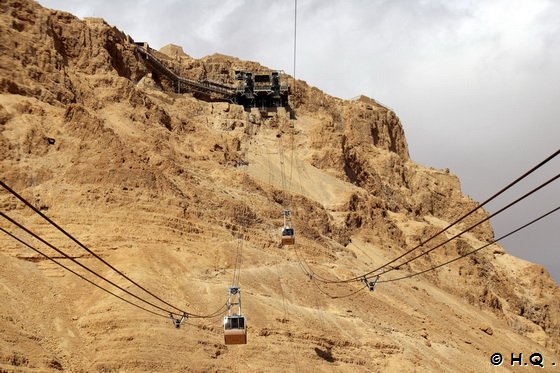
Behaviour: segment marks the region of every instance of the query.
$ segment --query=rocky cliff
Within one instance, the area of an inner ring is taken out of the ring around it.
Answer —
[[[0,371],[231,371],[367,371],[487,371],[491,353],[542,352],[547,362],[560,362],[560,290],[542,267],[511,256],[499,245],[425,275],[379,286],[373,293],[362,291],[351,297],[336,298],[359,289],[360,284],[321,284],[309,279],[301,269],[302,257],[324,278],[345,278],[360,275],[408,250],[478,204],[461,192],[459,179],[448,171],[423,167],[410,159],[403,127],[397,114],[368,97],[345,101],[328,95],[302,81],[292,82],[291,116],[282,111],[266,116],[233,104],[203,102],[187,94],[174,94],[166,80],[145,66],[129,36],[99,19],[81,20],[67,13],[46,9],[31,1],[11,0],[0,2],[0,169],[3,180],[112,264],[165,298],[200,313],[211,312],[225,302],[225,293],[234,269],[237,237],[245,237],[240,279],[249,326],[248,346],[223,346],[220,319],[191,320],[179,330],[96,289],[4,235],[0,235]],[[158,56],[182,76],[232,83],[235,68],[267,69],[261,65],[218,54],[194,60],[176,46],[163,47]],[[0,194],[0,210],[18,219],[85,264],[118,281],[115,274],[67,240],[4,192]],[[383,278],[424,270],[482,245],[494,237],[491,226],[487,223]],[[277,247],[283,207],[289,205],[293,209],[298,249]],[[448,237],[487,216],[482,210],[452,229]],[[3,220],[0,225],[25,239],[34,242]]]

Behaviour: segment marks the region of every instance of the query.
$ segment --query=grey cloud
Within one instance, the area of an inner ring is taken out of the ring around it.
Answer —
[[[297,76],[333,95],[345,98],[366,94],[393,108],[402,119],[413,159],[424,165],[450,169],[461,178],[464,192],[479,200],[483,200],[558,148],[560,143],[560,104],[560,2],[549,0],[476,0],[454,1],[432,0],[353,0],[299,0]],[[227,2],[215,0],[169,1],[84,1],[39,0],[46,6],[67,10],[79,16],[99,16],[138,39],[147,41],[158,48],[170,42],[183,45],[187,54],[197,57],[218,52],[260,62],[270,67],[292,72],[293,1],[232,0]],[[560,282],[558,226],[559,217],[555,216],[503,243],[510,252],[545,265]],[[518,209],[493,221],[497,232],[504,233],[560,203],[558,182]],[[558,171],[560,164],[556,162],[534,180],[543,180]]]

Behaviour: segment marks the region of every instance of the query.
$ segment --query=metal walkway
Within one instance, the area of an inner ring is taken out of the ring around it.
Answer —
[[[163,75],[173,83],[175,88],[178,93],[182,93],[189,92],[203,96],[208,99],[235,102],[236,88],[227,86],[220,83],[209,81],[199,81],[185,78],[178,75],[142,46],[136,45],[136,49],[147,65],[160,74]]]
[[[225,101],[245,106],[245,108],[258,107],[262,109],[288,106],[288,97],[290,93],[289,85],[280,83],[280,72],[274,71],[269,74],[254,75],[250,72],[236,71],[237,79],[241,82],[237,87],[224,84],[209,80],[199,81],[182,77],[176,73],[150,52],[150,48],[144,43],[135,43],[137,52],[148,66],[157,73],[164,76],[172,82],[177,93],[192,93],[199,98],[210,101]]]

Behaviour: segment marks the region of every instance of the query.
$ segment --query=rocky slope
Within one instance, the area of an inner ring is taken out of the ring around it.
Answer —
[[[302,256],[322,277],[345,278],[358,275],[392,259],[478,204],[461,193],[459,180],[448,171],[422,167],[410,159],[402,126],[396,114],[366,96],[352,102],[331,97],[302,81],[292,82],[294,119],[281,111],[267,118],[229,103],[210,103],[170,92],[168,83],[145,67],[126,34],[98,19],[80,20],[67,13],[45,9],[33,2],[10,0],[0,2],[0,173],[6,182],[113,265],[164,298],[198,313],[210,313],[222,304],[234,270],[237,237],[245,237],[240,282],[250,329],[248,346],[223,346],[220,318],[190,321],[180,329],[113,298],[52,264],[6,236],[0,234],[0,371],[286,371],[488,371],[492,352],[543,353],[548,369],[560,367],[560,289],[541,267],[511,256],[497,245],[461,261],[413,279],[380,285],[373,293],[363,291],[349,298],[332,298],[358,290],[360,284],[324,285],[311,281],[300,268]],[[159,56],[184,76],[232,82],[235,68],[266,69],[258,64],[220,55],[195,60],[174,46],[163,48]],[[5,192],[0,193],[0,210],[19,220],[93,269],[126,286],[115,274],[65,239]],[[461,238],[383,277],[387,279],[422,270],[486,243],[494,235],[490,224],[484,224]],[[282,223],[282,208],[289,204],[293,210],[298,246],[278,249],[278,230]],[[450,231],[448,237],[486,216],[481,210]],[[0,226],[41,247],[36,243],[3,220]]]

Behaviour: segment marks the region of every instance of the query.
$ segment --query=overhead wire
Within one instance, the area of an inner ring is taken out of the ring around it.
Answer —
[[[170,310],[163,308],[140,297],[134,294],[112,281],[106,278],[78,261],[44,239],[12,218],[1,211],[0,212],[0,216],[19,228],[39,241],[63,256],[97,277],[133,297],[151,306],[167,313],[173,313]]]
[[[297,0],[294,0],[294,33],[293,54],[293,71],[294,89],[295,91],[296,85],[296,66],[297,46],[297,10],[298,6],[297,5]]]
[[[316,281],[319,279],[323,282],[329,282],[329,280],[324,278],[313,271],[312,267],[310,265],[302,255],[301,257],[297,247],[299,243],[295,241],[293,248],[298,264],[302,270],[304,274],[308,277],[314,286],[323,294],[332,299],[340,299],[350,297],[362,291],[366,287],[365,285],[357,290],[352,291],[343,295],[334,295],[323,289]],[[291,137],[291,152],[290,175],[290,186],[292,182],[293,158],[295,149],[293,132],[292,128]],[[298,170],[297,174],[299,182],[300,191],[303,195],[303,186],[301,176],[301,174]],[[304,169],[303,165],[299,169]]]
[[[238,214],[238,218],[240,218],[241,226],[237,242],[237,252],[235,265],[233,278],[232,283],[232,287],[238,287],[240,280],[241,268],[243,257],[243,250],[245,238],[246,233],[248,224],[248,212],[247,197],[248,191],[244,189],[247,182],[247,178],[249,159],[249,154],[250,150],[248,144],[247,149],[245,162],[243,166],[242,185],[242,205],[240,217]]]
[[[516,204],[548,185],[560,177],[560,174],[558,174],[552,178],[520,197],[515,200],[487,217],[474,224],[468,228],[430,249],[402,263],[399,263],[398,267],[405,265],[423,256],[427,255],[431,252],[438,248],[470,231],[481,224],[485,222]],[[392,271],[396,270],[396,267],[389,268],[391,269],[384,270],[380,273],[376,273],[375,276],[379,276]],[[373,270],[364,275],[365,276],[369,275],[373,273]]]
[[[236,287],[238,282],[238,269],[240,265],[240,258],[241,252],[240,254],[241,248],[241,242],[240,244],[241,239],[238,237],[236,240],[236,255],[234,264],[233,277],[232,275],[231,287]]]
[[[297,0],[294,0],[294,34],[293,57],[293,76],[294,94],[296,94],[297,90],[296,70],[297,50]],[[289,125],[290,131],[291,152],[290,161],[290,174],[288,191],[291,192],[293,166],[294,152],[294,132],[295,126]],[[290,196],[290,206],[292,201]]]
[[[293,248],[296,255],[297,260],[301,268],[304,273],[310,280],[315,287],[322,293],[332,299],[340,299],[350,297],[360,292],[366,288],[366,285],[356,290],[351,291],[343,295],[334,295],[323,289],[317,282],[317,280],[324,283],[328,283],[328,280],[317,274],[312,268],[305,258],[301,257],[297,248],[295,244]],[[302,264],[305,263],[305,266]]]
[[[292,354],[291,354],[293,361],[297,368],[297,372],[302,370],[296,357],[296,352],[295,348],[293,344],[293,335],[290,328],[289,324],[289,316],[284,289],[282,282],[282,277],[280,272],[278,258],[276,258],[275,263],[276,270],[277,274],[278,282],[282,299],[282,304],[283,308],[284,316],[281,322],[286,325],[286,330],[287,336],[290,342],[290,345],[292,350]]]
[[[285,161],[283,139],[282,133],[278,138],[278,150],[280,162],[281,185],[283,192],[288,194],[288,196],[284,195],[282,197],[282,204],[284,216],[284,224],[291,220],[291,217],[285,213],[292,214],[291,207],[291,194],[287,190],[285,168]],[[296,351],[293,345],[293,336],[288,323],[288,311],[284,289],[282,282],[282,277],[280,272],[278,258],[276,258],[275,263],[278,281],[281,293],[283,310],[284,314],[283,321],[286,325],[286,331],[292,351],[292,358],[297,371],[302,371],[296,356]]]
[[[207,319],[211,319],[224,314],[225,310],[227,307],[227,301],[215,311],[211,313],[201,316],[191,316],[193,315],[189,316],[193,318]]]
[[[294,253],[296,254],[296,258],[301,268],[305,275],[311,279],[319,278],[322,276],[317,275],[305,258],[301,255],[300,257],[300,254],[297,248],[297,245],[293,245]]]
[[[560,206],[559,206],[538,217],[518,228],[489,242],[478,248],[470,251],[438,265],[419,272],[396,278],[384,280],[379,280],[378,283],[394,282],[410,278],[432,271],[476,253],[477,252],[502,240],[520,231],[545,218],[559,210],[560,210]]]
[[[117,273],[124,278],[148,294],[164,304],[182,313],[186,312],[159,297],[149,290],[144,287],[116,268],[90,249],[48,217],[19,194],[7,185],[0,179],[0,185],[10,193],[40,216],[83,249]]]
[[[327,291],[322,288],[317,282],[317,279],[324,283],[328,283],[331,281],[319,275],[313,270],[311,266],[303,256],[301,256],[297,248],[298,244],[297,242],[293,245],[293,249],[296,255],[297,260],[300,267],[304,273],[310,280],[315,287],[323,294],[332,299],[340,299],[350,297],[355,295],[363,290],[368,286],[365,285],[358,289],[350,291],[350,292],[343,295],[334,295]],[[291,135],[291,148],[290,181],[290,185],[292,181],[293,160],[295,148],[293,132],[292,128]],[[300,190],[303,195],[303,186],[300,172],[297,172],[299,182]],[[300,169],[305,171],[303,166],[300,164]]]
[[[83,264],[79,262],[67,254],[32,231],[0,210],[0,216],[47,246],[92,274],[138,300],[155,308],[170,314],[184,314],[192,318],[207,318],[212,316],[216,311],[208,315],[200,315],[173,307],[175,311],[164,308],[145,299],[133,293],[105,277]],[[37,209],[26,201],[25,202],[35,210]],[[24,200],[20,195],[14,192],[19,197]],[[157,299],[161,299],[158,296],[153,296]],[[5,185],[1,180],[0,184]],[[99,257],[96,253],[94,256]],[[107,263],[104,259],[103,263]]]
[[[238,282],[238,269],[240,268],[241,254],[242,237],[239,236],[239,235],[244,233],[238,231],[238,237],[236,239],[236,253],[232,278],[231,287],[235,287]]]
[[[291,217],[285,214],[287,210],[289,215],[292,213],[291,208],[291,196],[286,186],[285,161],[283,139],[282,133],[278,138],[278,150],[280,162],[280,171],[282,191],[285,193],[287,192],[289,196],[283,195],[282,198],[282,204],[284,216],[284,225]],[[293,345],[293,336],[288,324],[289,320],[289,316],[284,289],[282,282],[282,277],[280,271],[278,257],[275,261],[276,272],[282,300],[282,305],[284,314],[283,321],[286,325],[286,331],[292,351],[292,358],[297,371],[302,371],[296,356],[295,348]]]
[[[385,280],[379,279],[375,283],[381,283],[392,282],[406,279],[420,275],[437,269],[473,254],[520,231],[552,214],[560,209],[560,206],[523,225],[507,234],[493,240],[483,246],[468,252],[455,258],[425,270],[397,278]],[[494,216],[507,209],[551,183],[560,177],[560,173],[554,177],[550,179],[491,215],[452,237],[440,244],[407,261],[396,266],[390,266],[390,269],[374,275],[379,276],[398,269],[402,266],[407,264],[432,251],[469,231],[488,220]],[[297,259],[304,273],[309,277],[316,288],[322,293],[331,298],[341,298],[353,295],[364,289],[366,285],[352,293],[345,296],[333,296],[329,293],[323,290],[314,280],[318,280],[325,283],[344,283],[347,281],[328,280],[316,274],[304,258],[300,257],[298,250],[294,247]],[[366,277],[359,277],[360,281]],[[307,266],[307,269],[303,264],[304,262]]]
[[[311,282],[321,293],[325,295],[331,299],[341,299],[351,297],[359,293],[365,289],[367,285],[364,285],[361,287],[355,290],[349,292],[343,295],[334,295],[329,292],[328,292],[319,286],[320,285],[316,282],[314,277],[311,277]]]
[[[38,254],[51,261],[57,265],[77,276],[85,281],[116,298],[142,310],[154,315],[165,318],[169,318],[169,316],[150,310],[127,299],[126,299],[95,283],[89,279],[66,266],[55,259],[47,255],[35,247],[28,243],[1,227],[0,226],[0,231],[7,235],[21,244],[36,252]]]
[[[402,254],[378,267],[362,275],[347,279],[339,280],[328,280],[319,276],[314,272],[309,264],[304,260],[308,268],[305,268],[299,255],[296,248],[294,247],[298,261],[304,273],[313,280],[318,280],[325,283],[345,283],[349,282],[360,281],[371,275],[378,276],[389,272],[395,270],[401,266],[428,254],[437,248],[471,230],[532,194],[556,179],[559,175],[538,187],[515,201],[472,226],[457,235],[409,260],[396,266],[390,265],[428,243],[483,207],[525,178],[557,156],[560,152],[560,148],[551,155],[507,185],[473,209],[464,214],[453,222],[430,237]],[[281,169],[283,190],[285,189],[283,157],[283,149],[281,139],[280,141]],[[296,47],[296,21],[294,27],[294,88],[295,86]],[[294,149],[293,132],[291,132],[292,136],[291,147],[291,169],[293,166],[293,157]],[[295,14],[297,17],[297,0]],[[292,171],[290,171],[290,184],[291,181]],[[375,273],[381,270],[383,270],[381,273]],[[389,267],[388,271],[383,269]]]
[[[297,248],[298,243],[294,243],[293,247],[298,263],[300,267],[304,273],[311,281],[316,288],[322,293],[326,295],[332,299],[339,298],[344,298],[355,294],[364,289],[362,288],[355,292],[354,291],[350,293],[343,296],[334,296],[329,293],[321,288],[315,281],[319,280],[324,283],[329,283],[331,280],[326,279],[319,275],[313,270],[311,266],[303,256],[300,256],[299,252]],[[297,174],[299,182],[300,192],[304,195],[303,185],[300,171],[304,171],[307,175],[307,173],[304,166],[300,164]],[[292,133],[292,139],[291,146],[292,158],[291,167],[293,167],[294,142],[293,137],[293,130]],[[290,181],[292,176],[292,171],[290,171]]]
[[[421,247],[443,233],[486,205],[534,172],[556,157],[560,152],[560,148],[552,154],[536,165],[514,180],[490,197],[480,204],[463,215],[447,226],[425,240],[390,261],[387,262],[381,266],[363,275],[347,280],[357,280],[366,275],[368,275],[378,271],[393,263],[419,248]]]
[[[332,295],[321,288],[315,281],[317,279],[322,277],[314,272],[311,267],[304,258],[300,257],[297,247],[298,243],[297,242],[292,245],[299,265],[305,275],[307,275],[317,289],[322,293],[333,299],[348,297],[354,295],[364,289],[360,289],[341,296]],[[293,171],[295,147],[294,134],[295,129],[290,126],[290,147],[291,151],[290,162],[290,172],[289,185],[290,190],[288,190],[290,196],[289,201],[291,207],[293,196],[291,192],[291,186],[293,182]],[[281,158],[281,168],[283,165],[283,145],[281,139],[279,142],[279,151]],[[303,195],[303,186],[300,171],[298,175],[300,190]],[[296,84],[295,75],[295,54],[294,57],[294,89]],[[282,178],[284,178],[284,170],[282,168],[281,172]],[[283,180],[283,189],[285,189],[285,184],[284,179]],[[294,40],[294,55],[296,50]],[[303,264],[304,262],[307,267],[306,269]],[[329,280],[323,279],[325,283]],[[297,0],[296,1],[296,9],[297,7]]]
[[[485,222],[543,188],[557,179],[560,175],[559,174],[545,182],[519,198],[470,227],[466,229],[442,243],[404,262],[394,266],[390,265],[414,251],[455,225],[481,207],[481,205],[464,215],[453,223],[448,226],[404,253],[395,258],[372,270],[361,275],[345,279],[324,281],[326,283],[341,283],[361,281],[364,277],[372,275],[375,276],[384,274],[397,269],[406,264],[421,257],[442,246],[452,240],[473,229],[477,226]],[[486,204],[541,167],[559,154],[560,150],[554,153],[522,175],[495,194],[482,203]],[[386,266],[391,268],[383,270]]]
[[[275,263],[278,281],[281,293],[284,316],[283,321],[286,325],[286,331],[292,352],[290,355],[297,372],[301,371],[301,367],[298,360],[296,353],[297,352],[293,342],[293,336],[288,323],[288,312],[285,295],[282,282],[282,278],[279,267],[278,259],[276,256]],[[282,134],[280,134],[278,143],[279,147],[278,147],[280,162],[280,167],[282,190],[286,193],[286,184],[285,177],[286,179],[284,164],[284,151],[282,141]],[[293,73],[294,89],[296,85],[295,75],[296,63],[297,15],[297,0],[294,0],[294,58]],[[291,210],[291,195],[288,199],[288,202],[284,201],[285,196],[282,196],[283,201],[282,201],[284,212],[284,223],[286,223],[286,210]],[[272,174],[269,174],[269,178],[271,178]]]
[[[298,7],[297,0],[294,0],[294,18],[293,57],[293,82],[294,96],[297,91],[296,69],[297,53],[297,11]],[[289,209],[291,209],[292,203],[292,197],[291,192],[293,171],[294,149],[294,127],[290,124],[289,126],[291,154],[290,155],[290,173],[288,185],[289,203]],[[283,158],[283,151],[282,149],[281,157]],[[283,159],[281,159],[282,163],[283,165]],[[282,188],[286,189],[285,187]],[[294,105],[295,108],[295,102]],[[282,141],[281,144],[282,147]]]
[[[278,149],[280,161],[281,186],[283,191],[286,192],[286,179],[284,161],[284,150],[283,145],[282,136],[283,135],[279,134],[278,141]],[[289,202],[284,201],[284,195],[283,198],[282,204],[284,209],[288,209],[289,207]]]
[[[560,175],[554,177],[508,205],[479,222],[435,247],[407,261],[396,266],[391,266],[387,263],[379,268],[390,267],[390,269],[382,271],[384,272],[374,274],[374,276],[379,276],[394,270],[398,269],[402,266],[420,257],[428,254],[432,251],[467,232],[517,203],[549,184],[558,178]],[[369,272],[364,275],[350,279],[342,280],[330,280],[323,277],[314,272],[312,268],[306,260],[300,256],[296,248],[294,248],[297,257],[301,267],[305,274],[309,277],[324,283],[342,283],[363,280],[365,276],[372,275],[373,271]],[[553,158],[558,153],[555,153],[533,168],[531,172]],[[305,262],[307,269],[303,266],[302,262]],[[380,283],[385,281],[377,281]],[[518,180],[522,178],[521,176]]]

